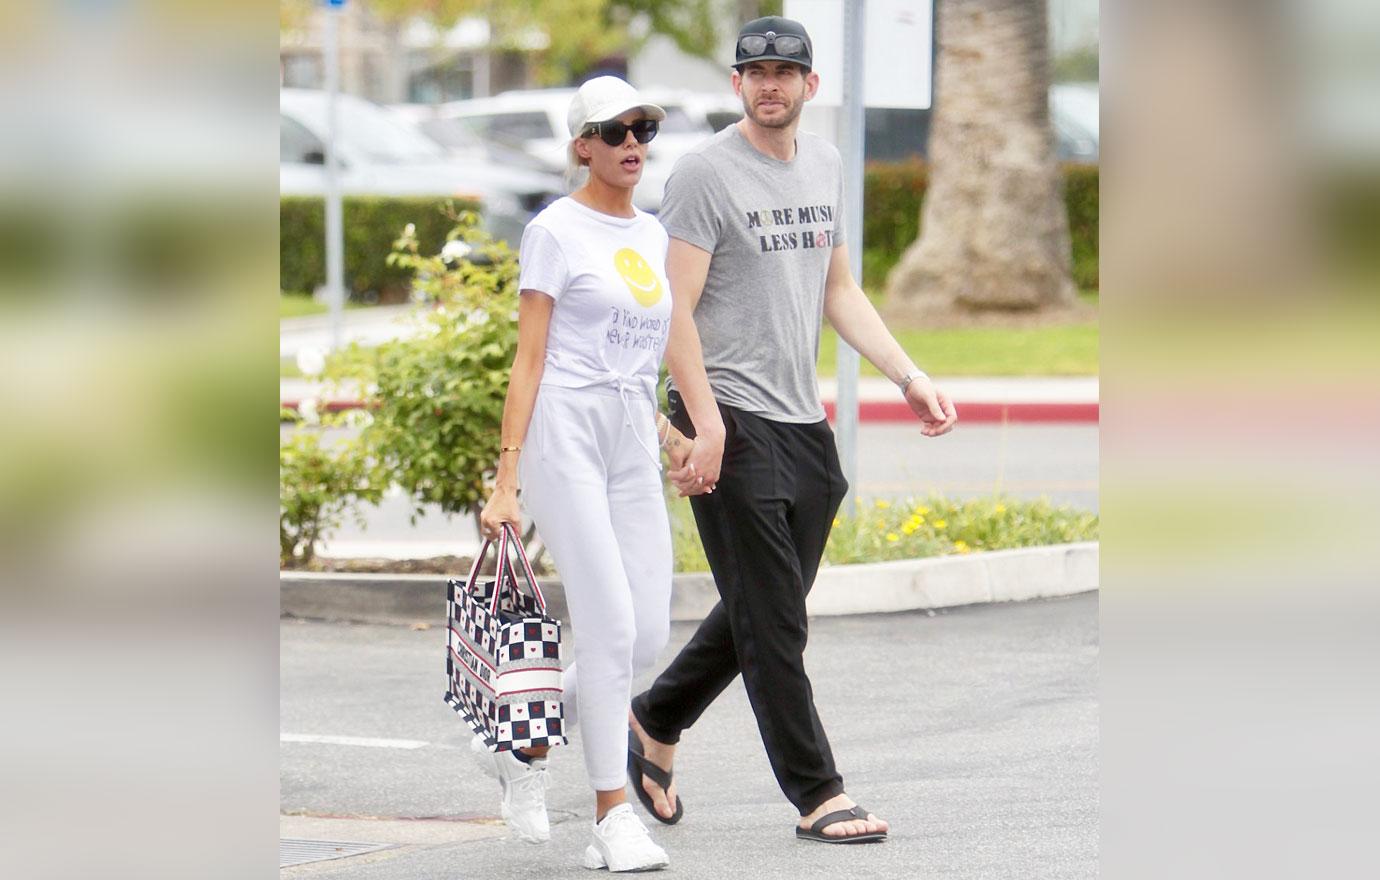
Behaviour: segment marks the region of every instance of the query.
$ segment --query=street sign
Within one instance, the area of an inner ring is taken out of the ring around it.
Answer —
[[[865,49],[863,57],[865,107],[930,109],[932,97],[933,0],[867,0],[863,29]],[[811,103],[819,106],[838,107],[845,103],[845,12],[848,6],[835,0],[785,0],[784,17],[800,21],[811,36],[813,49],[813,68],[821,77],[820,89]]]
[[[327,5],[338,8],[344,7],[346,4],[346,0],[326,0]]]

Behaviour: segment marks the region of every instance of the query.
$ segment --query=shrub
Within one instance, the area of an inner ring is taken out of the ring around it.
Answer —
[[[919,216],[927,181],[927,166],[920,159],[892,163],[869,163],[865,169],[863,281],[865,287],[875,290],[884,286],[887,275],[919,233]],[[1099,166],[1067,163],[1064,167],[1064,189],[1072,242],[1073,278],[1080,289],[1098,287]]]
[[[1086,164],[1070,164],[1065,166],[1064,187],[1072,244],[1074,282],[1081,289],[1098,289],[1099,282],[1099,166]]]
[[[371,301],[401,301],[405,296],[411,273],[407,268],[388,262],[389,245],[404,227],[413,223],[418,243],[430,253],[440,248],[454,224],[455,207],[434,197],[380,197],[350,196],[343,199],[344,237],[344,274],[347,293],[356,298]],[[280,290],[312,292],[325,283],[324,200],[316,197],[283,196],[280,202]],[[473,204],[463,203],[460,209],[474,208]]]
[[[318,433],[298,429],[280,448],[280,564],[284,567],[303,567],[312,561],[318,541],[339,525],[346,512],[357,511],[357,503],[362,500],[377,503],[386,484],[374,471],[361,445],[354,441],[346,441],[333,448],[322,447]]]
[[[425,257],[418,231],[410,227],[395,242],[389,265],[411,275],[415,297],[436,304],[412,317],[424,325],[419,334],[366,349],[355,344],[328,366],[327,378],[359,380],[372,420],[359,437],[390,480],[411,495],[416,508],[412,520],[422,515],[426,504],[435,504],[448,513],[475,512],[487,498],[487,483],[496,461],[500,423],[517,337],[516,313],[518,268],[515,255],[504,243],[496,242],[478,228],[476,214],[451,214],[452,229],[444,238],[468,243],[483,266],[462,258],[450,263],[438,255]]]
[[[853,515],[836,519],[825,550],[825,564],[848,564],[968,553],[973,552],[1094,540],[1098,533],[1098,516],[1044,501],[1020,501],[999,496],[959,502],[934,495],[921,501],[911,498],[899,500],[878,499],[869,504],[858,503]],[[709,571],[688,501],[670,495],[676,571]]]

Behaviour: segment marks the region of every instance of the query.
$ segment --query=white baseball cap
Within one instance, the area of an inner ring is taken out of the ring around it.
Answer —
[[[578,136],[588,124],[613,120],[632,109],[640,109],[648,119],[659,121],[666,119],[664,108],[644,100],[633,86],[617,76],[600,76],[586,82],[580,86],[570,105],[567,120],[571,136]]]

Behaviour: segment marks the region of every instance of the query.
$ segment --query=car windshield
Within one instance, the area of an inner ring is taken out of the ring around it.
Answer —
[[[418,124],[421,131],[444,146],[459,150],[469,150],[482,149],[484,145],[482,139],[460,121],[455,119],[430,119]]]
[[[383,164],[408,164],[438,161],[444,157],[444,150],[429,138],[392,117],[386,112],[363,102],[341,101],[339,130],[341,139],[351,151],[365,155],[375,162]]]

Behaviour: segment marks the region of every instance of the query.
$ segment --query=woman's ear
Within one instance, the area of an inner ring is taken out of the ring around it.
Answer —
[[[583,164],[588,164],[591,159],[591,149],[587,138],[579,138],[573,141],[576,154]]]

